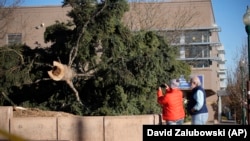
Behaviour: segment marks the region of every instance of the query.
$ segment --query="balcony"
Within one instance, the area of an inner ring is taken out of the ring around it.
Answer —
[[[177,46],[186,46],[201,45],[209,45],[213,47],[217,47],[222,45],[221,44],[220,42],[194,42],[190,43],[173,43],[170,45]]]

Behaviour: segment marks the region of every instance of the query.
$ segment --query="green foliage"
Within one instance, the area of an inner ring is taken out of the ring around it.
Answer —
[[[23,84],[31,82],[33,80],[31,80],[33,76],[31,75],[29,75],[30,68],[29,64],[29,60],[24,60],[26,59],[22,56],[23,46],[21,45],[16,45],[12,46],[8,46],[10,47],[5,46],[0,48],[0,55],[1,59],[0,64],[0,78],[1,76],[0,83],[1,83],[0,90],[1,92],[6,93],[10,88],[14,86],[18,87],[22,87]]]
[[[14,66],[21,64],[17,54],[13,54],[12,58],[17,61],[13,62],[6,59],[1,65],[1,69],[5,70],[1,75],[6,77],[1,83],[3,89],[14,102],[15,104],[27,107],[38,107],[42,109],[63,111],[80,115],[129,115],[159,113],[161,109],[157,103],[156,96],[156,89],[162,82],[169,82],[170,79],[179,77],[181,75],[189,76],[190,70],[188,65],[180,61],[176,60],[177,48],[169,46],[164,38],[151,31],[142,31],[134,32],[130,31],[122,24],[121,19],[123,15],[128,9],[128,5],[126,1],[122,0],[114,0],[96,3],[93,6],[93,1],[73,0],[65,0],[63,5],[70,5],[73,9],[67,14],[73,20],[66,24],[57,22],[53,25],[47,27],[44,36],[46,42],[53,42],[52,48],[42,49],[36,49],[32,50],[25,48],[20,53],[24,58],[24,62],[21,68],[16,73],[17,77],[7,75]],[[40,79],[48,78],[47,72],[52,67],[45,64],[50,64],[55,60],[59,60],[66,65],[69,61],[70,50],[78,45],[79,48],[75,59],[72,65],[77,72],[81,73],[80,68],[86,64],[91,68],[95,68],[94,76],[88,79],[84,79],[80,77],[74,78],[73,82],[83,102],[83,106],[77,103],[72,91],[66,83],[62,81],[54,81],[50,80],[35,82]],[[101,62],[96,62],[97,54],[95,49],[98,43],[102,46],[101,51],[102,51]],[[2,98],[4,105],[11,104]],[[23,83],[29,80],[33,83],[27,84]],[[79,45],[76,39],[80,39]],[[98,10],[101,14],[96,14]],[[0,56],[4,53],[0,51]]]

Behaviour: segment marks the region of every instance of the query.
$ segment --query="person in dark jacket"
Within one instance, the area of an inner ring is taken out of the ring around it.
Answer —
[[[190,86],[192,90],[192,92],[191,94],[187,96],[188,103],[187,104],[187,110],[191,116],[191,124],[194,125],[205,125],[208,119],[208,111],[206,103],[206,94],[204,89],[202,88],[201,83],[199,77],[195,76],[191,78],[190,82]]]

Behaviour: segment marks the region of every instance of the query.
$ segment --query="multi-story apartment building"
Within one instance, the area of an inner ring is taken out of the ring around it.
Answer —
[[[192,69],[192,75],[199,75],[203,85],[207,93],[207,99],[209,106],[210,113],[209,120],[214,118],[214,111],[211,104],[217,102],[218,93],[225,89],[226,85],[226,72],[224,52],[224,48],[220,42],[218,33],[220,29],[216,24],[211,0],[169,0],[164,2],[148,3],[130,3],[130,9],[124,16],[123,21],[131,30],[135,31],[143,29],[144,30],[153,30],[164,36],[173,47],[177,47],[179,50],[179,56],[177,59],[185,61],[191,65]],[[45,43],[43,39],[43,34],[47,25],[48,26],[54,24],[56,20],[64,22],[68,21],[67,13],[70,9],[69,7],[63,8],[60,6],[42,6],[38,7],[20,7],[15,10],[12,17],[8,17],[7,26],[1,34],[0,45],[9,44],[16,42],[25,43],[32,48],[39,47],[49,47],[51,43]],[[180,88],[187,93],[189,92],[188,80],[181,79],[181,84]]]
[[[192,75],[200,75],[203,85],[207,89],[208,95],[212,95],[218,91],[216,90],[222,90],[226,88],[225,81],[225,66],[224,49],[220,42],[218,33],[220,29],[216,24],[213,11],[211,0],[173,0],[169,2],[159,3],[131,3],[130,7],[130,11],[125,15],[125,23],[133,30],[153,30],[157,31],[168,38],[171,45],[179,48],[179,58],[176,59],[185,61],[192,66]],[[184,85],[180,88],[186,89],[186,85]]]
[[[187,62],[192,68],[192,75],[197,75],[200,77],[202,84],[206,91],[210,114],[209,120],[213,118],[214,112],[218,112],[218,119],[220,120],[221,108],[221,103],[220,96],[225,93],[226,83],[226,79],[225,54],[223,45],[220,43],[219,36],[220,28],[216,24],[211,0],[170,0],[166,2],[136,3],[130,3],[130,10],[124,15],[124,22],[131,30],[135,31],[143,29],[144,30],[153,30],[164,36],[173,47],[177,47],[179,50],[179,56],[177,59]],[[186,93],[190,93],[188,81],[180,77],[181,83],[180,88]],[[214,108],[212,104],[218,102],[218,107]],[[218,111],[213,110],[218,109]]]

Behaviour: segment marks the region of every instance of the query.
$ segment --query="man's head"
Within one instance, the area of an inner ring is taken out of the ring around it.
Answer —
[[[171,83],[170,86],[171,84],[171,88],[178,88],[179,86],[179,80],[177,79],[172,79],[170,83]]]
[[[190,79],[190,83],[191,89],[192,89],[196,87],[201,85],[201,82],[198,76],[194,76]]]

